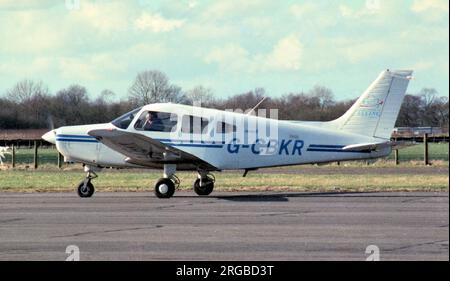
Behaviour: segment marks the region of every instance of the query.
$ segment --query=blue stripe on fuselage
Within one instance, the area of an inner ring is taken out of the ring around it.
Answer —
[[[215,144],[215,142],[207,141],[209,142],[203,141],[200,143],[193,143],[192,141],[180,140],[160,139],[156,139],[154,140],[160,141],[164,144],[175,146],[194,147],[200,147],[217,148],[221,148],[224,146],[219,144]],[[95,138],[95,137],[83,135],[57,135],[56,141],[73,142],[94,143],[98,143],[98,142]],[[182,143],[184,142],[189,142],[187,143]]]
[[[326,149],[312,148],[308,148],[307,151],[318,152],[338,152],[355,153],[370,153],[370,151],[354,151],[348,150],[330,149]]]
[[[316,144],[312,144],[308,147],[313,148],[342,148],[345,146],[343,145],[324,145]]]
[[[181,140],[161,139],[157,139],[153,139],[168,145],[174,146],[185,147],[195,147],[218,148],[223,148],[223,144],[226,142],[202,141],[200,143],[194,142],[191,140]],[[335,152],[358,153],[370,153],[370,151],[350,151],[339,149],[344,147],[344,145],[330,145],[314,144],[310,144],[307,151],[316,152]],[[72,135],[62,134],[57,136],[56,141],[72,142],[93,143],[99,143],[94,137],[86,135]],[[245,145],[245,147],[249,147],[251,145]],[[220,143],[222,144],[215,144]]]
[[[223,145],[210,145],[206,144],[188,143],[176,143],[166,142],[162,142],[163,144],[167,144],[172,146],[176,146],[193,147],[199,147],[216,148],[223,148]]]
[[[56,137],[56,141],[73,142],[77,142],[98,143],[98,141],[94,139],[82,139],[66,138],[62,138],[58,137],[57,139]]]
[[[91,138],[95,139],[95,137],[87,135],[71,135],[63,134],[59,134],[55,137],[68,138]]]

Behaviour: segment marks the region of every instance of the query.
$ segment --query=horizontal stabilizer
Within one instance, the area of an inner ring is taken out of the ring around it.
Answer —
[[[343,150],[350,151],[374,151],[384,149],[388,147],[390,147],[393,149],[400,149],[414,145],[416,145],[417,144],[413,142],[399,141],[401,142],[389,141],[385,141],[387,142],[369,143],[365,143],[348,145],[342,148]]]
[[[342,148],[343,150],[348,151],[368,151],[366,150],[373,151],[383,149],[392,146],[392,144],[389,140],[388,142],[374,143],[364,143],[358,144],[348,145]]]

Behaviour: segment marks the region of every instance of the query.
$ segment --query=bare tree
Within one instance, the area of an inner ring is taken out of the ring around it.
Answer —
[[[90,115],[91,108],[89,99],[86,88],[82,86],[78,85],[72,85],[67,88],[58,91],[53,101],[52,108],[52,115],[55,119],[54,121],[57,126],[65,124],[79,125],[81,124],[94,123]]]
[[[114,99],[116,96],[116,94],[112,91],[108,89],[104,89],[100,94],[101,95],[97,98],[97,102],[107,103],[111,103]]]
[[[422,88],[418,94],[422,99],[425,107],[429,107],[435,102],[438,93],[436,89],[432,88]]]
[[[43,85],[42,81],[36,82],[31,80],[25,79],[20,81],[11,89],[7,91],[6,95],[7,99],[13,102],[18,103],[23,103],[28,101],[34,96],[44,96],[49,94],[49,91],[47,87]]]
[[[220,103],[217,107],[221,109],[239,110],[246,111],[251,109],[262,100],[265,96],[265,92],[264,88],[256,88],[253,90],[245,93],[239,94],[232,96],[225,100]],[[266,99],[259,108],[265,108],[265,105],[267,105],[269,99]]]
[[[190,90],[186,93],[186,97],[192,105],[204,105],[208,106],[214,102],[214,98],[212,90],[210,88],[206,88],[200,85],[199,85]]]
[[[331,106],[335,104],[333,93],[330,89],[327,88],[322,86],[316,85],[307,93],[313,98],[317,98],[317,100],[319,104],[320,110],[323,110],[322,111]]]
[[[419,96],[411,95],[407,94],[404,98],[396,123],[396,127],[404,127],[421,126],[422,122],[421,118],[423,109],[423,104]]]
[[[40,81],[36,82],[32,80],[25,79],[15,84],[14,87],[7,91],[6,96],[7,100],[17,105],[17,109],[21,116],[21,119],[30,126],[35,127],[39,119],[44,118],[43,116],[48,114],[48,107],[49,91],[47,87]]]
[[[221,109],[239,109],[246,110],[254,107],[266,94],[263,88],[259,88],[240,94],[234,95],[224,99],[214,98],[211,89],[200,86],[194,88],[183,95],[180,88],[169,83],[167,76],[159,71],[147,71],[139,74],[130,90],[130,96],[122,100],[117,99],[114,93],[109,90],[104,90],[96,100],[90,100],[86,89],[79,85],[74,85],[58,91],[55,95],[51,95],[43,83],[30,80],[22,80],[17,83],[0,98],[0,129],[48,128],[51,115],[55,127],[67,125],[108,122],[139,105],[146,104],[151,102],[170,101],[180,103],[188,103],[199,99],[210,107]],[[299,91],[281,96],[266,99],[257,109],[279,109],[278,118],[288,120],[323,121],[335,119],[343,114],[356,101],[350,100],[334,101],[332,91],[322,86],[317,86],[306,92]],[[406,95],[397,120],[396,126],[439,126],[448,129],[449,123],[449,100],[447,96],[439,96],[437,91],[432,88],[425,88],[415,95]]]
[[[159,71],[155,70],[151,70],[145,71],[139,73],[136,78],[133,84],[129,90],[129,99],[133,104],[137,106],[142,105],[158,102],[177,102],[181,101],[182,97],[181,92],[181,88],[175,85],[170,84],[167,76],[163,73]]]
[[[422,124],[420,125],[437,126],[438,121],[436,119],[436,114],[435,110],[436,106],[439,101],[438,97],[438,93],[436,89],[432,88],[422,88],[418,94],[419,98],[420,97],[423,104],[423,114],[421,120],[422,120]]]

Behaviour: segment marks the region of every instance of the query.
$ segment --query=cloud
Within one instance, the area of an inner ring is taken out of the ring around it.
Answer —
[[[88,52],[94,48],[108,44],[108,49],[117,45],[110,43],[119,39],[123,41],[123,37],[119,38],[120,32],[125,32],[130,29],[130,18],[133,18],[134,9],[121,2],[82,2],[80,10],[66,10],[63,0],[58,7],[45,9],[31,9],[32,5],[19,10],[9,10],[2,12],[0,19],[0,32],[1,36],[0,53],[20,55],[24,54],[33,55],[58,55],[81,52]],[[24,3],[31,5],[33,1]]]
[[[0,63],[0,75],[4,77],[8,76],[13,75],[24,77],[32,77],[41,75],[55,70],[55,59],[50,57],[39,57],[31,60],[19,59],[14,59],[16,58],[2,60]]]
[[[194,40],[218,40],[222,41],[224,38],[228,38],[233,36],[237,33],[232,27],[224,25],[219,25],[212,23],[199,23],[195,22],[197,23],[192,23],[186,24],[184,35],[189,39]]]
[[[231,43],[221,47],[217,47],[212,50],[205,56],[204,61],[208,64],[215,63],[219,65],[223,69],[235,71],[242,71],[248,67],[249,67],[251,63],[249,59],[249,55],[247,51],[239,45]]]
[[[292,35],[286,37],[282,39],[275,45],[273,50],[267,57],[267,65],[271,68],[281,70],[296,70],[300,69],[301,63],[302,52],[303,50],[302,45],[298,39]]]
[[[344,18],[357,19],[362,19],[372,15],[377,14],[380,12],[380,7],[374,4],[367,4],[367,3],[372,2],[376,3],[376,1],[367,1],[367,2],[365,6],[359,9],[354,9],[344,4],[340,5],[339,8],[340,13]]]
[[[1,36],[0,53],[7,54],[43,54],[41,53],[59,49],[63,47],[65,41],[67,40],[66,33],[62,30],[42,20],[40,20],[46,16],[46,12],[42,10],[30,11],[32,10],[19,10],[21,11],[7,12],[0,19],[0,32]]]
[[[118,2],[92,2],[82,1],[80,4],[80,9],[68,10],[65,18],[68,25],[72,27],[79,27],[79,29],[86,27],[93,29],[95,33],[101,32],[102,33],[114,33],[118,31],[125,31],[129,28],[130,20],[133,16],[133,11],[130,6],[120,1]]]
[[[421,1],[415,0],[417,1],[414,1],[411,7],[411,10],[417,13],[427,12],[432,11],[440,11],[443,13],[448,13],[449,11],[449,2],[446,0],[419,0]]]
[[[423,71],[432,69],[436,64],[434,61],[420,61],[416,63],[410,68],[413,69],[415,71]]]
[[[244,1],[228,0],[225,1],[213,1],[211,5],[207,6],[204,10],[201,16],[203,20],[208,21],[229,20],[233,20],[240,19],[250,16],[248,15],[256,14],[260,11],[264,11],[264,8],[267,8],[268,5],[279,5],[269,0],[248,0]]]
[[[378,40],[371,40],[363,41],[356,39],[345,39],[339,40],[333,45],[335,47],[337,54],[335,55],[341,56],[345,59],[352,64],[360,64],[365,61],[369,61],[376,57],[385,57],[386,53],[392,53],[392,47],[384,41]]]
[[[301,65],[301,59],[303,51],[302,45],[298,39],[293,35],[289,35],[279,40],[273,47],[270,53],[257,53],[252,55],[244,48],[237,44],[229,44],[223,47],[215,48],[205,56],[204,61],[209,64],[214,63],[218,64],[222,69],[232,71],[251,72],[280,71],[295,71],[300,69]]]
[[[57,2],[53,0],[24,0],[20,1],[14,0],[0,0],[0,6],[2,11],[8,10],[13,11],[24,10],[45,9],[46,9],[53,6],[60,5],[62,4]]]
[[[151,14],[144,11],[139,18],[135,20],[134,24],[137,29],[142,30],[150,30],[155,33],[168,32],[181,27],[184,23],[184,20],[172,19],[164,19],[161,15],[157,14]]]
[[[281,93],[286,90],[286,84],[298,85],[298,74],[312,73],[316,80],[329,74],[337,80],[356,69],[365,69],[361,73],[377,70],[384,65],[412,66],[436,74],[429,83],[448,91],[448,53],[448,0],[395,1],[369,0],[336,2],[324,1],[296,1],[278,2],[266,0],[222,0],[210,1],[186,0],[171,2],[152,0],[127,1],[111,0],[81,0],[80,9],[68,9],[64,0],[0,0],[0,84],[5,85],[27,77],[42,79],[51,85],[63,86],[67,83],[81,83],[99,91],[103,87],[109,87],[117,92],[125,92],[136,72],[148,68],[157,68],[165,72],[175,81],[193,81],[197,84],[212,85],[219,94],[262,84]],[[336,83],[336,92],[342,91]]]
[[[162,57],[168,54],[168,50],[170,49],[161,42],[156,42],[158,43],[147,44],[149,43],[139,43],[135,45],[132,46],[125,51],[127,57],[148,57],[153,58]]]
[[[437,21],[441,19],[445,16],[448,16],[449,10],[449,4],[448,0],[415,0],[411,6],[411,10],[415,13],[421,15],[424,19],[432,21]]]
[[[59,70],[62,78],[69,80],[75,80],[96,81],[99,79],[104,79],[108,77],[114,77],[118,74],[126,72],[127,62],[128,62],[123,55],[117,55],[114,53],[103,53],[101,54],[95,54],[84,57],[61,57],[58,61]]]
[[[191,9],[192,9],[198,6],[198,2],[194,0],[190,1],[188,3],[188,8]]]
[[[295,17],[302,18],[310,15],[310,13],[314,12],[317,10],[317,6],[314,4],[310,2],[305,2],[307,3],[298,4],[294,4],[289,7],[289,10]]]
[[[59,66],[61,77],[70,81],[85,80],[90,81],[99,79],[99,73],[95,71],[95,66],[89,63],[84,62],[77,58],[62,58],[59,62]]]

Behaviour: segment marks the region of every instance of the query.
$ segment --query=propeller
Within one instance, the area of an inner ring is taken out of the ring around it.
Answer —
[[[55,144],[56,142],[56,132],[54,128],[54,124],[52,116],[49,114],[47,117],[47,123],[49,130],[49,131],[42,136],[43,139],[50,143]]]
[[[47,119],[47,123],[48,127],[50,130],[54,130],[54,123],[53,118],[51,114],[48,114]]]

